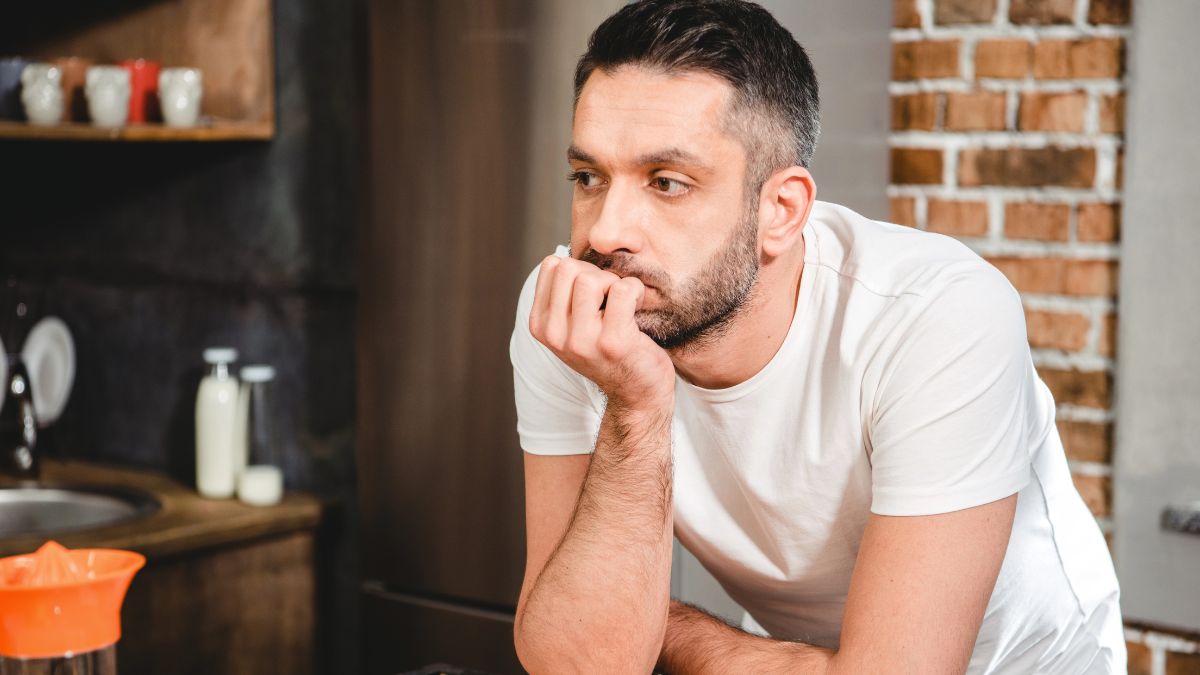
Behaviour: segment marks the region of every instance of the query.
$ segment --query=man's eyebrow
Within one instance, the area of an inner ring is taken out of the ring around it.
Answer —
[[[572,143],[567,150],[567,158],[571,161],[577,161],[585,163],[595,164],[596,162],[595,158]]]
[[[675,164],[693,166],[701,168],[709,168],[702,160],[694,154],[679,148],[668,148],[663,150],[656,151],[639,156],[634,162],[638,166],[665,164]],[[567,160],[595,164],[597,159],[572,143],[567,150]]]
[[[707,168],[706,164],[696,155],[680,148],[670,148],[645,154],[637,158],[636,162],[637,166],[668,164],[682,165]]]

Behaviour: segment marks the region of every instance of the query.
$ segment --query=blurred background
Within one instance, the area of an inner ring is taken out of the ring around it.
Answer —
[[[17,355],[40,318],[59,316],[74,337],[73,388],[57,419],[40,430],[36,450],[45,476],[137,485],[157,499],[158,512],[132,521],[56,535],[67,546],[111,545],[145,552],[149,562],[130,588],[118,654],[124,672],[219,672],[398,673],[438,662],[496,672],[520,672],[511,645],[512,618],[524,564],[523,491],[507,348],[519,285],[536,262],[568,237],[570,190],[563,177],[571,126],[572,72],[589,34],[622,0],[106,0],[31,4],[0,8],[0,56],[28,63],[75,57],[95,66],[139,58],[204,73],[199,117],[180,127],[154,117],[103,129],[67,95],[62,124],[36,125],[13,103],[0,121],[0,313],[4,352]],[[1200,142],[1190,123],[1200,102],[1200,82],[1186,66],[1200,4],[1104,0],[773,0],[764,3],[809,51],[821,82],[823,133],[812,169],[822,198],[845,204],[868,216],[957,237],[1003,271],[1022,294],[1035,364],[1058,400],[1058,423],[1077,486],[1110,542],[1121,579],[1132,673],[1200,673],[1200,537],[1182,531],[1200,498],[1199,357],[1200,222],[1192,206],[1191,170]],[[278,460],[289,496],[271,508],[196,498],[196,393],[210,346],[236,347],[240,364],[270,363]],[[743,614],[699,564],[677,546],[672,592],[737,623]],[[27,552],[47,537],[28,533],[0,539],[0,555]]]

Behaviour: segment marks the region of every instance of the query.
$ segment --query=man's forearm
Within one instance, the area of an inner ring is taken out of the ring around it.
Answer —
[[[526,666],[535,671],[538,664],[559,673],[574,669],[596,672],[648,672],[658,654],[666,624],[669,595],[672,532],[670,427],[671,408],[640,412],[609,403],[573,518],[564,536],[529,593],[518,620],[518,648]]]
[[[695,607],[671,600],[667,628],[657,668],[671,675],[715,675],[727,673],[806,673],[825,674],[834,654],[831,650],[794,642],[779,641],[750,634],[733,627]]]

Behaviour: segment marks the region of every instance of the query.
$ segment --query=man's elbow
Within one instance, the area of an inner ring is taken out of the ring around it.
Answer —
[[[662,635],[655,641],[647,640],[645,635],[628,635],[628,631],[617,631],[612,635],[594,634],[581,639],[563,632],[558,634],[535,633],[531,635],[529,630],[523,630],[519,619],[514,625],[514,644],[518,658],[524,668],[533,675],[548,673],[651,673],[657,663],[662,644]]]

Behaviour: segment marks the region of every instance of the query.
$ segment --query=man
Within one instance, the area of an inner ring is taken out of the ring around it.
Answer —
[[[625,6],[596,29],[577,68],[573,138],[568,154],[574,186],[570,257],[549,256],[532,275],[521,296],[511,348],[526,479],[527,569],[515,620],[515,644],[522,663],[533,673],[783,673],[1105,673],[1125,670],[1117,582],[1102,536],[1072,484],[1054,422],[1054,402],[1030,362],[1020,298],[1001,274],[955,240],[867,219],[843,207],[814,201],[816,186],[808,170],[818,127],[816,78],[802,48],[765,10],[741,0],[650,0]],[[673,532],[771,637],[745,632],[668,597]]]

